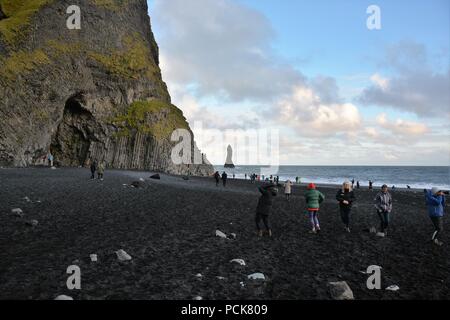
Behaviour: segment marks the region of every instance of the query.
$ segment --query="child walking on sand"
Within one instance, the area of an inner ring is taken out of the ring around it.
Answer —
[[[308,186],[308,190],[305,194],[306,201],[307,205],[307,210],[312,227],[311,233],[316,233],[320,232],[320,225],[318,216],[320,207],[320,204],[324,201],[325,197],[320,191],[316,190],[316,187],[314,183],[310,183]]]
[[[290,196],[292,191],[292,187],[293,183],[289,180],[287,180],[284,186],[285,188],[285,194],[286,198],[289,202],[290,199]]]
[[[256,210],[255,222],[256,222],[257,233],[259,237],[262,237],[263,233],[262,229],[260,225],[261,221],[263,222],[267,232],[268,232],[269,237],[272,237],[272,232],[269,220],[269,217],[271,210],[273,202],[273,197],[277,196],[278,190],[274,184],[268,184],[270,185],[263,186],[258,188],[260,193],[261,193]]]
[[[102,160],[98,166],[98,179],[102,181],[103,181],[104,172],[105,168],[105,165],[103,161]]]
[[[438,239],[438,235],[443,232],[443,220],[445,204],[445,197],[443,192],[438,188],[433,188],[430,190],[425,190],[425,195],[428,212],[434,226],[435,230],[432,236],[432,240],[436,245],[441,246],[444,244]]]

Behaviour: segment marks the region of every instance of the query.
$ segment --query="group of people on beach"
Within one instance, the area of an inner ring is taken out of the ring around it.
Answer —
[[[101,162],[99,164],[96,160],[92,160],[91,158],[90,162],[91,180],[94,180],[95,178],[95,174],[97,171],[97,179],[103,181],[104,177],[105,165],[103,161],[99,161]]]
[[[261,195],[257,204],[255,220],[258,235],[262,238],[263,234],[262,222],[268,235],[272,237],[272,230],[269,218],[274,199],[278,193],[278,187],[284,186],[273,182],[258,188]],[[440,246],[443,244],[438,237],[443,231],[443,220],[445,204],[445,196],[443,191],[436,187],[429,190],[424,190],[426,203],[429,216],[434,226],[434,231],[432,235],[432,239],[433,243]],[[393,205],[393,199],[387,185],[383,185],[380,192],[374,197],[374,206],[379,219],[379,230],[376,235],[382,237],[387,236],[387,232],[389,227]],[[310,183],[304,196],[306,201],[306,211],[312,228],[310,232],[314,234],[320,233],[321,229],[319,219],[319,213],[321,205],[325,199],[324,194],[319,191],[314,183]],[[352,186],[355,181],[349,182],[347,181],[343,183],[342,188],[337,191],[336,200],[338,202],[341,220],[344,225],[346,232],[350,233],[350,223],[352,206],[356,199]],[[286,199],[289,201],[291,193],[292,182],[288,180],[284,183]]]

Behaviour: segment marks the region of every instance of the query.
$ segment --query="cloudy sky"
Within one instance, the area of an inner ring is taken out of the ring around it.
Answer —
[[[234,144],[236,136],[245,135],[251,130],[279,130],[280,164],[320,165],[449,165],[450,153],[450,2],[446,0],[370,0],[281,0],[148,0],[149,11],[155,36],[160,48],[162,72],[175,105],[182,109],[194,131],[199,146],[213,164],[223,164],[225,160],[225,144]],[[365,11],[373,3],[381,8],[381,30],[368,30],[366,23],[369,14]],[[208,129],[228,133],[223,144],[208,139]],[[253,148],[242,143],[236,152],[240,156]]]

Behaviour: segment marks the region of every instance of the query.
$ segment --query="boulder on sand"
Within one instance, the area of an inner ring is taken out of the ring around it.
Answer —
[[[16,215],[14,216],[23,217],[24,215],[24,214],[22,210],[23,209],[17,208],[11,210],[12,214]]]
[[[330,282],[329,284],[331,297],[335,300],[354,300],[354,298],[353,293],[351,289],[345,281],[341,281],[343,282]]]
[[[388,291],[396,291],[400,290],[399,286],[395,285],[392,285],[388,287],[385,289]]]
[[[161,178],[159,174],[155,174],[153,175],[149,178],[156,180],[161,180]]]
[[[264,274],[260,273],[255,273],[250,275],[249,274],[248,279],[253,280],[261,280],[265,281],[266,279]]]
[[[29,220],[31,221],[26,221],[25,224],[32,227],[36,227],[37,226],[39,222],[36,220]]]
[[[132,257],[126,252],[122,249],[121,249],[117,251],[116,250],[116,254],[119,261],[127,261],[132,260]]]
[[[57,296],[54,300],[75,300],[71,297],[66,295],[61,295]]]
[[[230,263],[234,263],[238,264],[242,266],[245,266],[246,264],[244,260],[242,259],[234,259],[230,261]]]
[[[220,230],[216,230],[215,236],[216,235],[218,237],[226,239],[227,237],[227,235],[221,231]]]
[[[145,188],[146,186],[145,182],[141,181],[135,181],[131,183],[131,186],[135,188]]]

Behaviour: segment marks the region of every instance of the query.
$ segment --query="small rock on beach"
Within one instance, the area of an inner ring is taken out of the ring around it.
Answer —
[[[54,300],[75,300],[71,297],[66,295],[61,295],[57,296]]]
[[[330,282],[329,284],[331,297],[335,300],[354,300],[354,296],[352,291],[351,289],[345,281],[341,281],[343,282]]]
[[[227,235],[221,231],[220,230],[216,230],[216,231],[215,235],[218,237],[227,239],[225,238],[227,238]]]
[[[242,259],[234,259],[230,261],[232,263],[236,263],[242,265],[240,266],[245,266],[246,264],[244,260]]]
[[[127,261],[132,260],[132,257],[126,252],[122,249],[121,249],[117,251],[116,250],[117,259],[118,257],[119,261]]]

